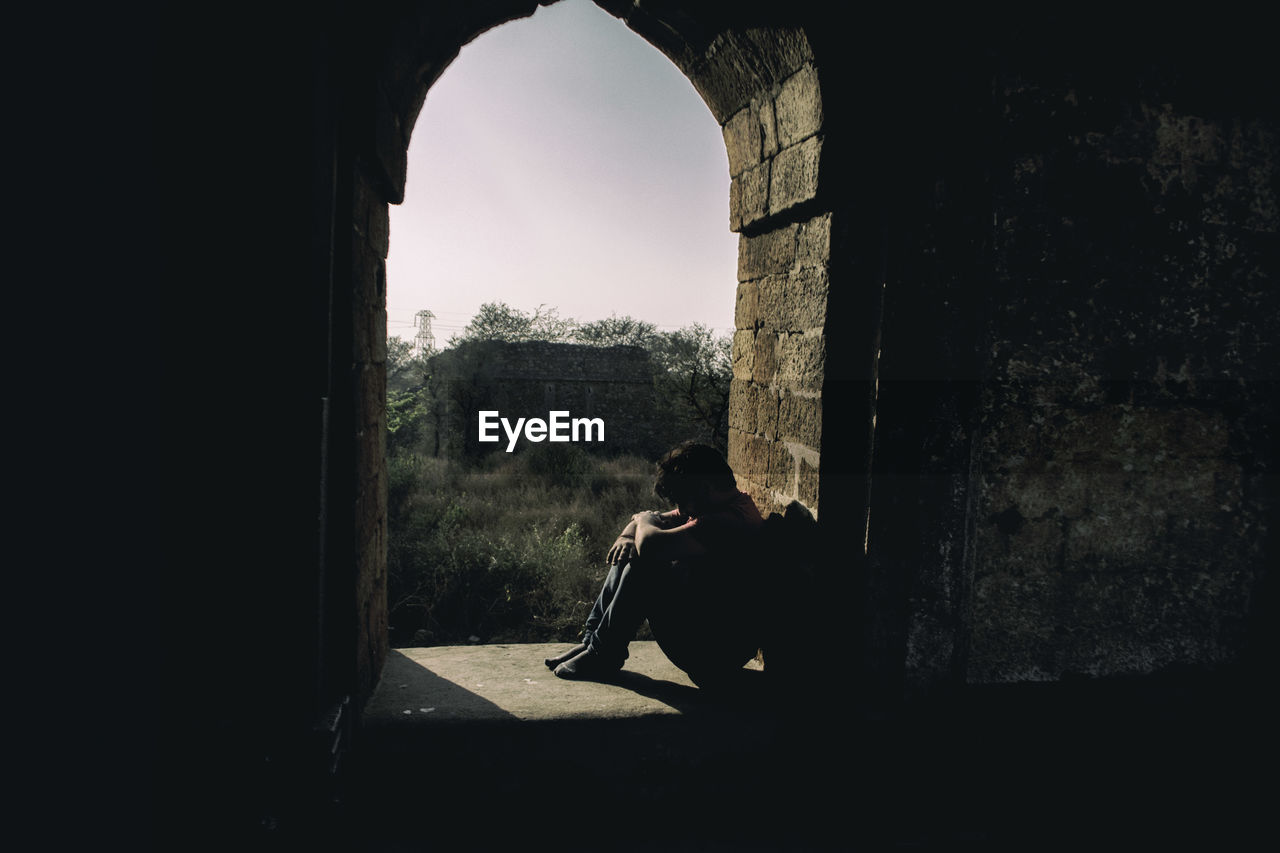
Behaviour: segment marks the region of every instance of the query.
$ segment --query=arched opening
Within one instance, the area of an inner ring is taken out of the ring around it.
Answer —
[[[725,333],[732,330],[737,238],[728,228],[729,175],[721,130],[685,76],[664,57],[589,0],[566,0],[490,30],[467,45],[430,89],[410,140],[404,202],[391,208],[387,298],[389,335],[412,336],[416,311],[431,309],[435,336],[441,346],[473,317],[483,302],[501,301],[528,311],[542,304],[583,322],[626,314],[668,329],[696,321]]]
[[[629,514],[649,504],[650,462],[668,445],[690,437],[725,446],[738,239],[728,228],[729,174],[721,129],[684,75],[655,49],[589,0],[569,0],[492,29],[468,44],[429,90],[409,145],[404,202],[391,208],[387,272],[388,360],[388,626],[392,647],[572,638],[601,580],[601,559]],[[600,430],[554,445],[543,437],[509,438],[496,426],[488,448],[475,443],[480,409],[513,423],[557,410],[600,424]],[[412,345],[427,309],[437,352]],[[530,329],[499,326],[536,315]],[[480,317],[482,306],[502,306]]]
[[[831,301],[874,304],[880,285],[857,289],[832,287],[832,276],[847,274],[832,264],[838,227],[832,206],[838,195],[821,193],[827,127],[814,50],[804,29],[730,6],[698,11],[674,8],[657,12],[636,4],[599,2],[600,6],[665,53],[689,78],[721,127],[728,159],[730,228],[739,235],[727,456],[742,485],[766,514],[796,503],[817,515],[824,488],[819,469],[835,471],[828,500],[857,504],[866,486],[849,488],[848,474],[865,477],[867,466],[859,448],[869,448],[871,381],[874,347],[871,335],[832,336],[827,332]],[[364,136],[365,154],[357,154],[352,190],[354,224],[352,349],[356,356],[354,423],[363,425],[355,448],[356,524],[351,544],[357,594],[355,661],[360,695],[368,695],[386,654],[386,471],[382,463],[384,418],[386,204],[403,202],[409,139],[430,87],[465,44],[498,24],[534,13],[536,6],[504,14],[423,2],[385,31],[385,39],[374,44],[377,94],[372,136]],[[838,463],[823,465],[823,434],[829,422],[839,425]],[[854,410],[823,408],[823,396],[833,383],[839,397],[853,400]],[[826,365],[837,351],[844,364],[839,374],[827,374]],[[859,322],[874,326],[875,311],[861,311]]]

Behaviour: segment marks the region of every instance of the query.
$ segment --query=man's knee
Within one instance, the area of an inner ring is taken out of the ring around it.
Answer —
[[[642,561],[635,557],[617,568],[617,586],[625,588],[634,593],[647,585],[647,571]]]
[[[651,558],[647,558],[637,553],[623,566],[622,571],[624,575],[630,575],[640,577],[649,577],[659,572],[661,564],[657,561]]]

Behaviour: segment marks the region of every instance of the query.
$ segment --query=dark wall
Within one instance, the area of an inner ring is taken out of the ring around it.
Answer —
[[[861,57],[836,60],[848,84],[831,93],[832,63],[822,65],[827,102],[841,98],[841,194],[879,199],[880,218],[853,218],[852,235],[882,227],[885,292],[865,608],[868,670],[890,695],[971,684],[1248,666],[1267,607],[1268,518],[1274,514],[1274,377],[1275,270],[1277,117],[1262,48],[1245,23],[1222,18],[1196,25],[1109,17],[1107,24],[1053,13],[1018,18],[938,20],[940,30],[916,30]],[[879,62],[897,56],[890,74]]]
[[[1032,67],[1006,71],[996,79],[996,108],[1006,115],[993,177],[995,274],[989,377],[980,408],[983,437],[977,455],[974,626],[967,678],[978,681],[1060,677],[1064,673],[1152,672],[1187,661],[1210,666],[1237,660],[1244,648],[1254,588],[1265,566],[1261,547],[1274,488],[1266,483],[1273,451],[1275,335],[1280,308],[1273,281],[1277,230],[1276,116],[1224,104],[1200,89],[1207,79],[1184,80],[1160,66],[1101,76],[1097,68],[1073,71]],[[1227,91],[1251,81],[1221,77]]]

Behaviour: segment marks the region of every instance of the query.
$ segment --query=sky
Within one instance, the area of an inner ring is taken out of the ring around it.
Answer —
[[[428,93],[411,138],[405,203],[391,206],[388,269],[388,335],[413,338],[415,312],[430,309],[437,346],[462,329],[484,302],[502,302],[530,313],[542,305],[581,322],[627,315],[671,329],[697,322],[726,334],[732,332],[738,237],[728,230],[729,165],[719,125],[690,82],[663,54],[588,0],[564,0],[523,19],[489,30],[464,48]]]

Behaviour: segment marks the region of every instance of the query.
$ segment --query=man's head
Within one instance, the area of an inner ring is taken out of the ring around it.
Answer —
[[[687,514],[695,515],[706,503],[709,496],[731,493],[736,490],[736,481],[733,471],[720,453],[711,446],[690,441],[681,444],[667,453],[657,464],[657,473],[654,489],[658,495],[673,502]]]

